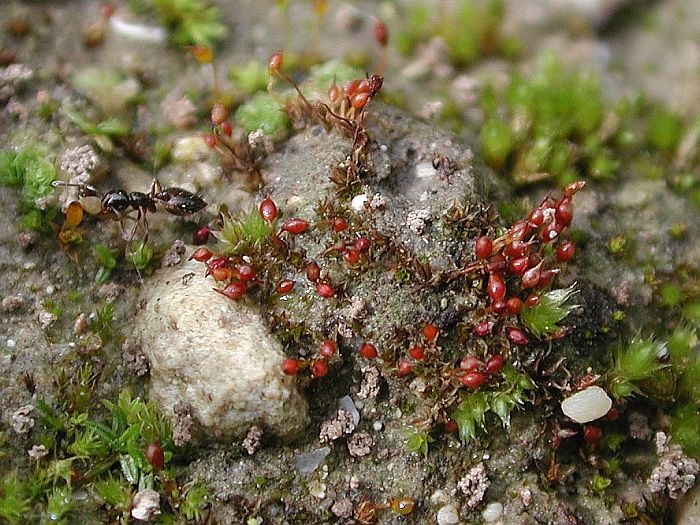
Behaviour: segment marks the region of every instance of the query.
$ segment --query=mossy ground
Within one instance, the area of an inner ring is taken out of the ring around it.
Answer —
[[[646,73],[657,80],[649,100],[631,95],[619,104],[616,97],[645,87],[622,85],[592,50],[609,44],[629,84],[646,67],[638,56],[626,59],[628,42],[662,41],[662,51],[679,47],[660,27],[689,6],[677,0],[643,11],[642,22],[615,20],[610,34],[579,33],[580,21],[551,27],[546,16],[532,34],[511,24],[519,10],[508,2],[503,20],[498,2],[479,3],[478,17],[491,32],[476,31],[455,40],[452,25],[440,26],[441,11],[427,18],[421,7],[386,4],[380,13],[396,36],[396,47],[390,46],[384,97],[414,112],[426,114],[427,102],[442,101],[433,120],[469,139],[481,136],[487,159],[501,177],[485,179],[501,198],[504,217],[524,199],[535,202],[547,188],[579,176],[593,182],[581,196],[574,225],[580,256],[560,280],[564,285],[579,280],[581,311],[574,314],[575,329],[569,340],[553,346],[576,378],[590,366],[601,375],[611,366],[615,340],[625,340],[639,329],[669,338],[681,322],[698,323],[698,158],[693,115],[700,107],[692,82],[682,82],[687,71],[660,52],[649,55]],[[353,460],[342,445],[335,445],[323,468],[304,478],[290,465],[294,455],[317,448],[317,425],[333,415],[336,401],[358,381],[358,374],[345,367],[307,388],[314,420],[306,439],[292,448],[269,442],[251,459],[238,448],[209,445],[181,452],[176,461],[179,484],[203,480],[211,496],[212,522],[237,523],[260,517],[272,523],[323,523],[336,521],[329,509],[334,500],[371,493],[377,502],[399,496],[414,497],[418,508],[406,519],[385,511],[381,523],[426,523],[440,505],[429,500],[439,488],[449,491],[470,467],[488,457],[492,485],[487,500],[506,494],[506,517],[521,513],[514,487],[531,487],[534,503],[528,514],[537,522],[555,522],[571,510],[583,523],[617,522],[613,510],[652,468],[652,445],[626,438],[626,421],[603,424],[609,439],[597,453],[606,463],[601,467],[578,437],[563,445],[560,473],[551,471],[552,453],[547,437],[536,432],[553,410],[548,387],[540,387],[527,414],[514,413],[511,428],[504,432],[495,418],[487,423],[492,431],[465,445],[436,429],[426,457],[406,450],[404,443],[421,403],[403,381],[389,380],[378,399],[364,404],[362,429],[381,422],[373,455]],[[81,1],[62,6],[9,4],[3,8],[0,46],[34,69],[35,77],[17,90],[16,105],[1,110],[3,149],[43,143],[53,160],[74,143],[91,142],[109,159],[111,170],[98,186],[146,191],[155,166],[167,161],[170,143],[204,132],[212,93],[212,72],[174,46],[135,42],[108,29],[104,43],[87,50],[75,19],[81,28],[100,18],[97,2]],[[9,429],[13,410],[42,398],[51,406],[104,421],[111,416],[98,400],[116,400],[123,389],[147,396],[147,383],[126,372],[120,353],[141,282],[124,255],[124,243],[114,222],[81,224],[83,242],[60,249],[52,231],[31,234],[16,218],[27,213],[17,188],[0,188],[2,297],[22,296],[20,308],[3,312],[2,391],[0,470],[26,477],[36,470],[25,451],[54,435],[46,422],[38,421],[29,437],[17,437]],[[310,4],[290,4],[287,12],[273,2],[258,9],[220,10],[227,26],[235,28],[216,55],[220,74],[251,59],[264,66],[271,51],[286,48],[289,67],[298,74],[327,58],[339,58],[371,72],[380,53],[371,35],[373,4],[352,8],[332,1],[321,25]],[[289,214],[300,210],[312,215],[311,205],[327,190],[327,166],[346,155],[347,140],[310,128],[279,147],[281,153],[270,158],[269,171],[299,170],[312,187],[295,188],[296,177],[270,185]],[[417,195],[430,188],[400,188],[436,140],[438,149],[463,151],[422,125],[402,130],[396,111],[379,112],[392,152],[375,151],[376,190],[396,198],[392,209],[404,211],[402,195]],[[397,324],[416,326],[449,312],[432,295],[411,289],[410,274],[410,272],[351,275],[361,295],[392,314],[372,319],[365,330],[379,340]],[[51,487],[42,486],[29,505],[31,520],[46,513],[47,505],[71,524],[120,515],[105,508],[92,481],[71,480],[58,475]],[[238,191],[246,181],[208,181],[199,164],[215,165],[215,159],[205,154],[193,161],[167,166],[163,175],[175,185],[191,184],[211,200],[228,201],[234,212],[254,199]],[[174,238],[190,238],[196,225],[176,223],[160,215],[150,222],[157,262]],[[195,103],[195,126],[179,131],[164,118],[160,103],[172,91]],[[446,32],[447,54],[416,78],[405,71],[423,46],[439,31]],[[663,428],[670,408],[664,394],[629,400],[626,413],[643,410],[654,428]],[[72,73],[96,64],[114,73],[106,103]],[[413,245],[438,266],[454,231],[436,220],[430,246]],[[248,81],[227,91],[234,107],[263,86],[259,70],[249,69]],[[551,40],[564,42],[560,70],[533,65]],[[97,244],[109,244],[118,261],[103,285],[94,279],[105,260],[94,255]],[[100,337],[101,348],[84,353],[86,333],[74,334],[75,318],[94,313],[85,330]],[[305,330],[324,333],[333,314],[331,306],[311,311]],[[298,304],[275,305],[297,317],[307,317],[312,290],[306,290]],[[681,404],[670,427],[685,430],[698,416]],[[480,98],[457,88],[460,74],[494,91],[482,90]],[[29,21],[28,35],[13,35],[9,23],[17,19]],[[53,446],[48,461],[67,458],[69,442]],[[648,506],[649,515],[671,522],[670,510]],[[97,376],[85,386],[77,381],[88,364]],[[553,175],[532,181],[521,176],[549,169]],[[69,483],[76,502],[59,504]],[[669,105],[668,92],[686,101],[682,108]],[[42,329],[38,315],[51,314],[57,318]],[[327,239],[320,235],[307,242],[316,251]],[[555,103],[544,105],[539,94],[556,93]],[[188,519],[172,507],[163,519]],[[350,487],[350,476],[365,480],[359,491]],[[123,467],[111,471],[125,489]],[[458,66],[440,78],[439,65]],[[468,250],[457,243],[451,256],[458,257]],[[154,24],[156,19],[142,13],[138,21]],[[118,11],[130,16],[126,3],[117,3]],[[564,475],[570,465],[577,466],[576,476]],[[399,212],[381,228],[398,223]],[[6,476],[3,497],[11,493]],[[466,53],[455,57],[458,43]],[[574,59],[583,47],[585,60]],[[171,37],[184,43],[181,31]],[[464,519],[478,522],[476,512]],[[333,32],[347,35],[338,42]]]

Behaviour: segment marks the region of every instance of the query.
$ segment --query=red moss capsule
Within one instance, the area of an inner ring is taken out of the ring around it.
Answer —
[[[277,292],[281,294],[287,294],[293,291],[295,286],[295,282],[288,279],[286,279],[279,282],[277,286]]]
[[[511,259],[508,263],[510,271],[514,274],[518,275],[522,275],[528,269],[530,264],[529,257],[525,256],[526,257],[520,257],[515,259]]]
[[[514,315],[518,315],[522,309],[523,305],[522,300],[517,297],[510,297],[506,302],[506,309],[509,313]]]
[[[337,353],[337,347],[335,342],[329,339],[325,339],[320,346],[319,352],[323,357],[330,358]]]
[[[400,377],[404,377],[408,375],[412,372],[414,365],[410,362],[406,360],[399,360],[397,363],[397,375]]]
[[[582,189],[583,189],[586,184],[586,181],[578,181],[568,185],[564,190],[564,196],[569,198]]]
[[[592,425],[588,425],[584,427],[584,439],[590,446],[594,447],[598,445],[602,439],[603,435],[602,431],[599,427]]]
[[[354,248],[348,248],[343,254],[344,259],[348,264],[353,265],[359,262],[360,258],[360,254],[358,250]]]
[[[486,362],[485,367],[486,372],[491,375],[499,373],[502,369],[504,364],[504,357],[500,354],[495,354],[489,358]]]
[[[307,264],[306,273],[307,279],[311,282],[317,282],[320,277],[321,270],[318,264],[312,261]]]
[[[449,418],[444,421],[444,423],[445,431],[448,433],[452,433],[456,432],[458,428],[457,424],[453,419]]]
[[[359,351],[362,356],[367,359],[374,359],[378,357],[378,353],[376,348],[373,344],[369,343],[363,343],[360,347]]]
[[[209,266],[208,273],[217,281],[225,281],[231,278],[232,272],[230,268],[224,267],[215,267]]]
[[[482,321],[475,326],[473,331],[474,335],[479,337],[483,337],[491,333],[492,329],[493,329],[494,323],[489,321]]]
[[[525,334],[521,329],[514,327],[506,327],[506,335],[509,341],[515,344],[520,345],[528,345],[529,341]]]
[[[219,292],[230,299],[237,300],[244,296],[247,290],[245,284],[239,281],[231,281]]]
[[[434,340],[437,336],[439,331],[438,327],[432,324],[426,324],[423,329],[423,335],[426,341],[430,342]]]
[[[334,80],[331,86],[328,91],[328,96],[331,103],[333,106],[337,102],[341,94],[339,89],[336,84]]]
[[[202,137],[207,146],[211,149],[215,148],[216,146],[216,139],[213,135],[209,134],[203,134]]]
[[[573,218],[573,209],[572,205],[571,198],[566,197],[560,201],[556,208],[555,215],[557,222],[567,227],[572,222]]]
[[[348,225],[346,220],[341,217],[337,217],[333,219],[332,224],[332,228],[334,232],[339,232],[344,231],[348,229]]]
[[[326,283],[318,283],[316,286],[316,290],[317,294],[323,298],[329,298],[333,297],[335,292],[333,288],[330,284]]]
[[[144,455],[151,466],[153,467],[154,471],[158,471],[162,469],[165,461],[164,452],[159,443],[154,442],[149,444],[144,451]]]
[[[278,74],[282,66],[283,62],[283,51],[279,51],[274,53],[270,59],[268,66],[269,72],[271,74]]]
[[[492,254],[493,248],[493,243],[492,239],[486,236],[481,236],[476,239],[475,244],[475,254],[478,259],[483,259],[488,258]]]
[[[409,354],[413,359],[417,360],[421,360],[423,359],[425,355],[425,351],[423,347],[421,346],[414,346],[409,349]]]
[[[486,381],[488,377],[484,374],[479,372],[470,372],[460,377],[460,382],[467,387],[471,389],[476,389],[483,385]]]
[[[499,301],[493,301],[491,305],[491,308],[493,312],[497,314],[501,314],[505,313],[506,309],[506,302],[502,300],[497,300]]]
[[[376,19],[374,26],[374,33],[375,39],[381,47],[386,47],[388,42],[388,32],[386,26],[382,20]]]
[[[231,137],[233,132],[232,124],[228,121],[223,121],[220,126],[221,130],[226,136]]]
[[[543,242],[548,243],[552,242],[557,239],[562,229],[562,225],[557,222],[551,222],[544,226],[540,234],[540,238],[541,238]]]
[[[189,259],[191,260],[193,259],[199,262],[205,262],[209,260],[213,255],[211,251],[205,247],[200,247],[193,252]]]
[[[354,241],[354,248],[360,252],[362,252],[368,250],[371,244],[371,242],[368,238],[364,237],[360,237]]]
[[[347,82],[343,87],[343,92],[345,96],[349,99],[355,95],[357,91],[357,87],[361,79],[355,79]]]
[[[543,270],[541,274],[540,279],[537,286],[538,289],[543,289],[548,286],[551,282],[553,278],[560,270],[558,269],[550,269],[546,270]]]
[[[521,288],[534,288],[538,283],[541,277],[542,270],[541,269],[543,262],[541,262],[535,266],[536,267],[531,268],[524,273],[521,279]]]
[[[391,510],[403,516],[410,514],[414,510],[415,506],[415,501],[410,498],[394,498],[389,502],[389,506]]]
[[[540,297],[537,293],[532,293],[526,298],[525,303],[528,307],[533,307],[539,303]]]
[[[300,365],[300,360],[293,358],[286,358],[282,364],[282,369],[284,374],[291,375],[295,375],[298,373]]]
[[[210,113],[211,120],[214,125],[220,125],[225,121],[228,116],[228,111],[224,105],[217,101],[213,106],[211,110],[211,115]]]
[[[487,287],[488,294],[492,301],[499,301],[503,300],[506,294],[506,285],[501,275],[495,272],[491,272],[489,276]]]
[[[557,262],[567,262],[573,258],[575,254],[576,250],[575,244],[571,240],[566,240],[561,243],[557,248],[555,254],[555,258]]]
[[[511,241],[522,241],[529,231],[530,228],[528,222],[529,221],[521,220],[513,224],[509,230],[508,235]]]
[[[327,375],[329,371],[329,367],[328,363],[325,359],[321,359],[313,362],[311,366],[311,373],[314,377],[318,378],[323,377]]]
[[[471,372],[476,370],[485,364],[481,360],[476,357],[472,355],[466,355],[461,359],[460,364],[460,369],[467,372]]]
[[[369,99],[369,93],[359,93],[352,97],[351,101],[351,105],[354,109],[358,110],[363,108],[367,103]]]
[[[530,243],[523,241],[518,241],[516,240],[506,246],[504,250],[505,255],[509,257],[521,257],[527,255],[530,249]]]
[[[242,264],[235,267],[233,271],[235,277],[241,281],[245,281],[244,282],[252,280],[256,275],[256,271],[251,265],[247,264]]]
[[[532,210],[528,218],[530,225],[534,227],[540,227],[544,224],[545,214],[543,208],[537,208]]]
[[[489,273],[499,272],[507,268],[507,261],[503,255],[498,254],[490,258],[488,262],[485,267],[485,270]]]
[[[276,219],[278,211],[276,205],[272,199],[267,197],[259,204],[259,212],[264,221],[268,222],[272,222]]]
[[[281,227],[283,231],[286,231],[292,234],[300,234],[305,232],[309,229],[309,224],[307,220],[296,218],[291,218],[284,221]]]
[[[194,243],[199,245],[204,244],[208,241],[211,230],[207,226],[203,226],[198,229],[194,232],[193,237]]]

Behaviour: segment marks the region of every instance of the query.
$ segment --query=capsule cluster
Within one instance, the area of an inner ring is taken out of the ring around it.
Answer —
[[[495,239],[485,235],[477,238],[475,242],[475,255],[479,263],[473,268],[483,270],[487,276],[486,288],[492,312],[501,315],[519,315],[524,305],[532,307],[538,303],[541,291],[548,287],[557,273],[561,271],[556,265],[572,260],[577,248],[572,240],[563,237],[573,218],[572,196],[584,187],[585,182],[575,182],[566,187],[561,198],[555,199],[549,196],[530,212],[528,218],[517,222],[503,235]],[[509,341],[517,345],[527,345],[528,341],[523,331],[516,327],[505,327],[505,334]],[[486,336],[493,327],[485,322],[475,328],[475,335]]]

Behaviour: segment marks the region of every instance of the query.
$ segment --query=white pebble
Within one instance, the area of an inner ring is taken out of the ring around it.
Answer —
[[[503,505],[498,502],[494,502],[488,504],[482,513],[482,516],[485,522],[490,523],[496,522],[501,518],[503,511]]]
[[[459,512],[456,504],[452,503],[441,507],[437,513],[437,521],[438,525],[454,525],[459,523]]]
[[[355,196],[351,201],[351,207],[355,210],[360,211],[364,209],[364,206],[368,199],[367,195],[363,193]]]
[[[421,162],[415,166],[415,174],[417,178],[430,178],[435,176],[436,171],[431,162]]]
[[[6,344],[7,348],[15,348],[16,344],[16,341],[12,339],[7,339]]]
[[[167,35],[164,28],[156,26],[148,26],[129,22],[117,16],[110,17],[110,27],[117,33],[130,38],[146,42],[159,43],[165,42]]]
[[[603,389],[597,386],[591,386],[569,397],[562,402],[561,406],[563,413],[577,423],[586,423],[597,419],[606,415],[612,406],[612,400]]]

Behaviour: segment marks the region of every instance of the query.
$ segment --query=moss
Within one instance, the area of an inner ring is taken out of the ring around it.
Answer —
[[[541,294],[540,299],[535,306],[524,306],[520,314],[520,319],[526,329],[538,338],[542,338],[552,335],[561,328],[558,323],[565,319],[573,309],[577,308],[578,305],[572,304],[567,304],[570,298],[577,293],[574,284],[568,288],[564,289],[556,289]]]
[[[232,83],[241,91],[246,95],[250,96],[259,91],[264,90],[267,85],[269,77],[269,73],[266,67],[258,61],[251,60],[244,65],[233,65],[229,70],[229,77]]]
[[[587,73],[567,71],[552,55],[546,55],[541,66],[531,77],[513,76],[509,85],[504,90],[485,89],[480,102],[486,118],[480,134],[482,152],[490,166],[520,184],[526,184],[552,177],[561,187],[584,176],[606,180],[618,170],[618,164],[609,150],[609,144],[602,127],[605,108],[601,86],[596,76]]]
[[[697,429],[700,428],[700,411],[697,403],[687,403],[678,407],[673,413],[671,417],[671,434],[674,442],[681,444],[685,453],[696,458],[700,459],[700,434]]]
[[[658,107],[649,118],[647,132],[647,140],[650,146],[667,153],[672,153],[676,148],[683,134],[683,121],[679,116],[667,110]]]
[[[282,132],[287,129],[290,123],[286,114],[275,99],[267,93],[258,93],[238,108],[234,115],[235,121],[248,133],[261,129],[265,135],[272,136]]]
[[[194,45],[213,47],[218,42],[225,38],[228,33],[228,29],[221,21],[218,8],[202,0],[138,0],[135,4],[140,4],[142,8],[153,9],[168,29],[172,40],[176,44],[181,46]]]
[[[641,383],[650,379],[658,372],[667,366],[658,361],[665,351],[666,343],[662,341],[657,341],[652,338],[644,338],[637,336],[631,340],[628,344],[619,346],[616,353],[612,370],[608,374],[609,391],[615,399],[630,397],[642,393]]]

